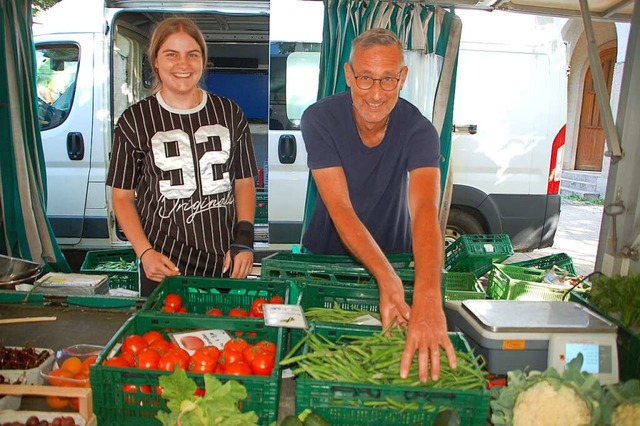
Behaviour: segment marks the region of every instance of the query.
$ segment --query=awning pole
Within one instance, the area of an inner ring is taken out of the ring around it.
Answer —
[[[613,163],[619,161],[623,154],[615,125],[611,108],[609,94],[606,85],[594,33],[590,12],[588,4],[588,0],[580,0],[581,11],[587,42],[588,53],[593,81],[599,108],[601,120],[604,128],[606,140],[609,150],[608,154],[612,159]]]

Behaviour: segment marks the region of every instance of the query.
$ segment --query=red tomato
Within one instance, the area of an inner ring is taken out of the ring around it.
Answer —
[[[180,308],[173,307],[171,306],[166,306],[166,305],[162,307],[161,311],[163,312],[172,313],[176,313],[178,312]]]
[[[246,363],[242,361],[237,361],[227,365],[225,368],[225,374],[240,376],[251,375],[252,371],[251,367]]]
[[[196,351],[191,357],[189,364],[188,371],[198,373],[214,373],[216,369],[217,365],[217,360],[204,352],[200,351]]]
[[[261,350],[259,347],[255,346],[248,346],[248,347],[244,349],[242,353],[243,355],[243,360],[250,365],[251,365],[251,363],[255,357]]]
[[[155,330],[151,330],[143,334],[142,337],[149,345],[155,341],[159,340],[166,341],[164,337],[160,332]]]
[[[164,307],[168,307],[176,310],[174,312],[179,310],[182,306],[182,299],[180,295],[173,293],[169,293],[166,297],[164,301]]]
[[[224,346],[224,350],[233,350],[237,351],[241,353],[249,346],[249,343],[245,340],[244,339],[239,337],[235,337],[226,342]]]
[[[205,346],[195,351],[198,352],[202,352],[209,356],[213,358],[217,361],[219,358],[221,353],[219,349],[217,347],[213,346]]]
[[[153,388],[149,385],[140,385],[140,390],[142,393],[146,393],[149,394],[153,392],[152,389]]]
[[[102,365],[114,367],[127,368],[131,366],[126,360],[119,356],[117,356],[105,360]]]
[[[213,307],[215,308],[212,308],[207,311],[206,310],[206,315],[213,316],[223,316],[223,312],[221,309],[217,308]]]
[[[251,370],[253,374],[257,375],[266,376],[270,376],[275,365],[275,359],[273,355],[266,352],[259,352],[253,360],[251,364]]]
[[[132,367],[136,365],[135,357],[132,353],[128,352],[126,353],[121,353],[120,356],[122,359],[128,363],[128,366]]]
[[[188,364],[190,357],[189,353],[185,350],[181,348],[177,347],[174,348],[169,351],[174,352],[182,359],[182,360]]]
[[[255,299],[251,306],[250,311],[250,316],[252,317],[256,317],[263,318],[264,316],[263,309],[263,305],[268,302],[266,299],[262,298],[257,298],[259,299]]]
[[[161,356],[158,352],[149,348],[144,349],[144,350],[137,354],[136,359],[137,357],[136,367],[143,369],[157,369],[159,360],[160,360]]]
[[[197,388],[194,393],[194,396],[203,397],[205,396],[205,389],[201,388]]]
[[[132,384],[127,384],[123,385],[123,391],[129,393],[134,393],[138,391],[137,386]]]
[[[140,335],[134,334],[125,337],[121,349],[122,353],[129,353],[134,355],[134,356],[140,352],[144,349],[148,347],[148,344]]]
[[[172,343],[165,340],[157,340],[150,343],[149,348],[154,350],[162,355],[163,355],[173,348],[175,347]]]
[[[242,360],[242,353],[234,350],[223,350],[218,361],[219,364],[222,365],[222,371],[226,374],[226,368],[230,365],[234,363]]]
[[[229,316],[234,317],[247,317],[250,315],[249,314],[245,309],[238,307],[236,307],[232,309],[231,310],[228,314]]]
[[[160,358],[158,362],[158,369],[166,371],[173,371],[177,368],[180,368],[186,371],[188,367],[188,361],[185,361],[183,357],[179,355],[177,351],[169,351]]]
[[[277,348],[275,343],[265,340],[263,340],[255,344],[256,348],[257,347],[261,350],[275,355]]]
[[[184,307],[180,307],[177,312],[178,313],[186,313],[188,312],[186,308],[183,306]]]
[[[269,301],[270,304],[284,304],[284,298],[280,296],[277,295],[270,298]]]

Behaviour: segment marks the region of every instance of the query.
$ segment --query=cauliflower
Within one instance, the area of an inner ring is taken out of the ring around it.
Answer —
[[[603,401],[603,423],[607,425],[618,426],[635,426],[640,425],[640,381],[635,379],[625,382],[613,385],[606,385]]]
[[[513,426],[543,425],[550,426],[569,426],[590,425],[592,416],[590,409],[584,399],[580,397],[574,389],[566,385],[562,385],[557,389],[547,381],[540,381],[519,394],[516,399],[513,411]]]
[[[640,403],[633,404],[622,404],[616,407],[612,415],[612,426],[636,426],[640,424]]]
[[[492,414],[491,420],[494,425],[537,426],[574,426],[583,425],[592,426],[600,424],[601,418],[600,401],[602,397],[602,388],[596,376],[585,372],[581,371],[583,357],[580,353],[576,358],[568,363],[565,371],[560,375],[554,368],[550,368],[543,372],[532,371],[525,374],[522,370],[508,372],[507,386],[492,389],[492,398],[491,402]]]

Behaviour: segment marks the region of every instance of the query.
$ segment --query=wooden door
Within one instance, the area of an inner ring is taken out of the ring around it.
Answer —
[[[601,120],[592,77],[591,69],[589,68],[586,75],[584,86],[577,146],[575,169],[589,171],[601,171],[604,152],[605,138],[605,134]],[[604,75],[609,95],[610,95],[614,68],[616,57],[616,48],[614,47],[605,50],[600,53],[600,57]]]

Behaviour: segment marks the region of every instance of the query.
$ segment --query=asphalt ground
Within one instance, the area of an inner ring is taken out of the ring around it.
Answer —
[[[528,259],[533,259],[553,254],[564,253],[571,257],[576,271],[580,275],[586,275],[594,271],[594,268],[598,246],[598,241],[603,211],[603,206],[574,201],[563,200],[558,226],[552,247],[524,253],[516,253],[504,263],[516,262]]]

